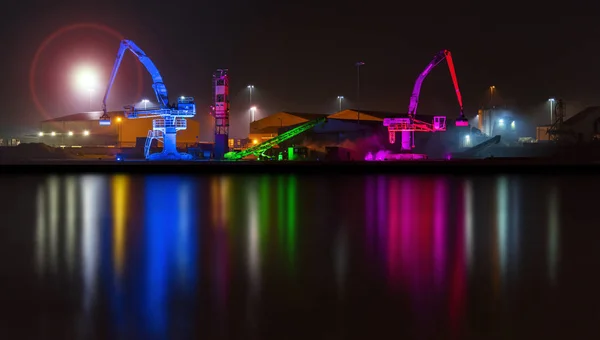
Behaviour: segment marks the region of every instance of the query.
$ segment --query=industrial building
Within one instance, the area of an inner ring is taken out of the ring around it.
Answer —
[[[553,126],[547,128],[547,134],[559,141],[563,143],[588,143],[598,141],[600,141],[600,107],[595,106],[593,107],[589,107],[562,122],[557,120]],[[561,117],[557,115],[559,119]]]
[[[319,150],[324,153],[327,148],[340,147],[345,147],[355,160],[362,157],[368,152],[375,152],[382,149],[393,151],[400,151],[400,143],[390,144],[388,140],[388,130],[383,124],[384,118],[408,118],[407,113],[398,113],[367,110],[348,109],[330,115],[309,113],[285,112],[279,112],[251,123],[249,138],[255,145],[275,137],[301,124],[321,118],[327,117],[327,123],[316,126],[309,131],[288,140],[272,151],[276,153],[286,149],[291,146],[304,146],[311,150]],[[448,130],[440,133],[415,133],[415,152],[427,153],[433,157],[444,157],[444,153],[461,146],[458,135],[454,128],[454,119],[447,119]],[[427,122],[433,122],[433,115],[416,115],[415,119]]]
[[[73,114],[43,121],[40,128],[39,137],[39,142],[52,146],[100,146],[123,147],[135,147],[138,138],[146,138],[149,130],[153,129],[151,118],[135,119],[126,119],[123,111],[113,111],[108,113],[113,124],[107,126],[98,124],[103,111],[93,111]],[[199,122],[188,118],[186,130],[177,131],[177,147],[184,147],[198,142],[200,130]]]

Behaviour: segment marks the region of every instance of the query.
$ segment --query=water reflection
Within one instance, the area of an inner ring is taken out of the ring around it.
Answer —
[[[66,198],[65,202],[66,224],[66,249],[64,259],[70,276],[75,272],[75,253],[77,221],[79,207],[77,203],[79,198],[77,193],[78,191],[77,178],[74,176],[67,176],[65,179],[65,184]]]
[[[282,310],[290,306],[286,301],[295,301],[299,310],[322,310],[336,314],[340,328],[351,327],[345,317],[356,314],[342,311],[340,306],[351,306],[355,299],[377,299],[381,293],[386,299],[377,303],[396,310],[402,307],[398,299],[410,301],[410,311],[405,317],[427,337],[436,330],[426,327],[443,319],[456,337],[466,331],[470,315],[467,309],[480,286],[486,286],[485,298],[506,299],[511,290],[505,288],[520,280],[523,256],[532,252],[522,240],[527,227],[534,228],[523,213],[533,201],[518,178],[502,176],[492,180],[447,178],[370,176],[364,179],[361,198],[346,192],[348,183],[324,185],[293,176],[229,177],[194,178],[171,176],[134,177],[123,175],[110,176],[88,176],[78,177],[50,176],[39,185],[36,192],[35,267],[40,281],[49,282],[67,274],[74,292],[80,293],[81,310],[74,311],[93,324],[96,313],[109,305],[111,329],[122,335],[130,329],[141,329],[146,338],[170,336],[173,328],[185,326],[198,332],[218,329],[220,337],[226,337],[237,326],[251,333],[276,322],[263,319],[266,314],[282,323],[277,313],[308,317],[300,312]],[[560,260],[560,192],[556,185],[542,185],[537,194],[544,196],[543,235],[535,238],[544,240],[543,264],[549,269],[543,276],[557,285]],[[311,294],[321,297],[323,286],[333,287],[338,304],[335,310],[327,309],[327,301],[311,302]],[[306,210],[320,190],[327,190],[318,203],[328,205],[317,213]],[[362,284],[368,285],[377,280],[367,295],[356,292]],[[352,181],[352,193],[358,184]],[[322,221],[335,221],[326,226]]]
[[[196,270],[195,266],[196,238],[195,231],[198,226],[195,220],[194,207],[197,205],[193,183],[189,178],[171,177],[150,177],[145,180],[145,199],[146,273],[144,304],[141,309],[145,311],[144,318],[148,329],[154,334],[166,335],[169,312],[167,307],[177,289],[170,289],[171,285],[176,284],[179,278],[179,286],[185,288],[191,287],[195,280]],[[186,298],[193,298],[193,292],[188,291]],[[185,272],[187,275],[177,275],[178,272]]]
[[[99,242],[100,238],[100,220],[105,212],[103,204],[106,193],[106,178],[102,176],[90,175],[82,177],[80,186],[82,201],[82,216],[81,249],[83,285],[83,307],[85,312],[90,313],[96,298],[96,289],[99,260],[101,255]]]
[[[557,270],[559,255],[559,243],[560,231],[559,227],[560,219],[560,206],[558,189],[555,184],[550,188],[550,192],[548,196],[548,224],[547,241],[548,277],[552,285],[556,285],[557,276]]]
[[[127,220],[128,206],[129,178],[124,175],[117,175],[112,178],[112,203],[113,231],[113,256],[114,270],[118,279],[121,279],[124,267],[125,259],[126,226]]]

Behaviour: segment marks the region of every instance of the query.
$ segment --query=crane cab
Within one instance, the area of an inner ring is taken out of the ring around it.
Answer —
[[[195,112],[195,105],[194,98],[192,97],[188,97],[182,96],[178,98],[177,103],[177,110],[179,110]]]
[[[455,122],[455,126],[460,127],[467,127],[469,126],[469,122],[468,119],[463,116],[464,117],[461,117],[457,118]]]
[[[99,125],[102,126],[110,126],[111,124],[111,119],[109,115],[105,113],[99,118]]]

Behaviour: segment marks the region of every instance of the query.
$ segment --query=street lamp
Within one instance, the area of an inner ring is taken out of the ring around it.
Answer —
[[[147,108],[147,103],[150,101],[147,99],[143,99],[142,102],[144,105],[144,110],[148,109]]]
[[[118,147],[121,147],[121,124],[122,118],[121,117],[117,117],[116,121],[120,124],[117,125],[118,133]]]
[[[548,99],[548,100],[550,104],[550,123],[552,126],[553,122],[553,103],[555,102],[555,98],[552,98]]]
[[[249,105],[252,106],[252,94],[254,87],[254,85],[248,85],[247,87],[249,90]]]
[[[342,101],[344,98],[344,96],[337,96],[337,97],[339,104],[339,111],[342,111]]]
[[[365,63],[361,61],[357,62],[356,61],[355,65],[357,69],[357,105],[359,110],[357,113],[357,122],[360,123],[360,105],[361,107],[360,98],[360,66],[366,65],[365,64]]]
[[[44,133],[40,131],[38,134],[39,137],[43,137],[44,135]]]
[[[84,130],[83,133],[84,136],[89,136],[90,132],[88,130]]]
[[[73,131],[69,131],[68,134],[68,136],[73,136],[74,132],[73,134]]]
[[[251,121],[254,122],[255,120],[255,113],[257,109],[254,105],[250,110],[251,110]]]

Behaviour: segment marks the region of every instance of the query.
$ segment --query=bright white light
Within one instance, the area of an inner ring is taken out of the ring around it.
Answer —
[[[344,96],[339,96],[336,98],[340,99],[344,99]]]
[[[44,133],[43,132],[39,132],[38,135],[38,136],[43,137],[44,135]]]
[[[503,119],[499,119],[498,122],[500,126],[504,125],[504,120]]]
[[[469,141],[470,139],[470,135],[466,135],[465,138],[466,141]]]
[[[184,96],[180,96],[180,98],[182,101],[185,97]]]
[[[247,88],[252,89],[254,88],[254,85],[248,85]]]
[[[514,129],[515,129],[515,121],[512,121],[511,124],[511,128]]]
[[[83,135],[85,136],[89,136],[90,132],[88,130],[84,130]]]
[[[98,76],[96,70],[89,66],[80,66],[75,70],[74,75],[76,85],[78,89],[83,89],[88,91],[97,88],[98,84]]]
[[[548,101],[550,102],[554,102],[555,100],[555,98],[549,98]]]
[[[144,99],[143,98],[142,103],[147,103],[150,101],[148,99]]]
[[[56,134],[53,130],[53,132],[51,132],[51,136],[56,136]]]
[[[251,111],[256,111],[257,109],[254,105],[252,108],[251,106]]]
[[[74,133],[71,131],[69,131],[68,134],[69,136],[73,136]]]

